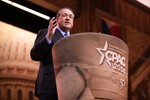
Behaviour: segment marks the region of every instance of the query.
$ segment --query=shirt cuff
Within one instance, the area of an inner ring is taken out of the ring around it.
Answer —
[[[46,39],[49,45],[50,44],[52,43],[52,40],[50,38],[49,40],[47,36],[46,35]]]

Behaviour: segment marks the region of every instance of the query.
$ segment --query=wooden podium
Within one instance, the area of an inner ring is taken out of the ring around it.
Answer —
[[[53,47],[52,51],[53,57],[54,68],[56,76],[56,80],[58,95],[59,100],[127,100],[128,83],[128,48],[126,44],[120,39],[116,38],[117,37],[99,33],[87,32],[85,33],[79,33],[62,39],[56,42],[56,43]]]

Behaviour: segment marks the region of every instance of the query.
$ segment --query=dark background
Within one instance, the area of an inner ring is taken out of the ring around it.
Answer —
[[[42,28],[47,28],[48,24],[49,21],[45,19],[41,18],[37,16],[27,12],[15,7],[1,1],[0,2],[0,20],[7,23],[24,29],[32,32],[36,33]],[[22,5],[39,12],[51,17],[52,17],[56,15],[56,13],[40,7],[40,6],[35,5],[29,2],[22,0],[16,0],[18,1],[14,1]]]

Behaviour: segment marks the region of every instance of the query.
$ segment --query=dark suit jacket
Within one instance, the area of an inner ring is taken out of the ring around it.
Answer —
[[[57,28],[52,38],[52,42],[53,43],[49,44],[48,43],[45,36],[46,36],[47,32],[47,29],[43,29],[39,31],[36,38],[33,48],[32,48],[30,53],[32,60],[39,61],[40,61],[40,65],[38,74],[35,87],[35,95],[37,96],[41,93],[47,93],[51,95],[55,94],[57,93],[55,79],[55,75],[53,65],[52,56],[52,52],[51,54],[52,47],[56,41],[62,38],[63,38],[63,36]]]

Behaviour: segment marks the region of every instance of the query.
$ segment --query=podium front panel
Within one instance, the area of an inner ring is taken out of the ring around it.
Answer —
[[[128,48],[126,44],[120,39],[116,37],[99,33],[88,32],[84,33],[79,33],[62,39],[57,42],[56,43],[53,47],[52,53],[53,55],[53,60],[56,77],[57,88],[58,92],[59,100],[77,100],[75,99],[82,100],[93,100],[97,99],[118,100],[127,100],[128,82]],[[70,95],[72,91],[73,95]]]

